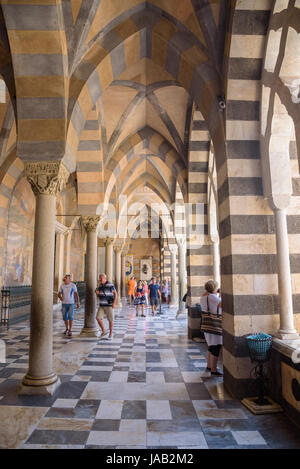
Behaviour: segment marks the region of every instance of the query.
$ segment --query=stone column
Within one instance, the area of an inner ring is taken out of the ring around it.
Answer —
[[[69,175],[67,169],[58,161],[51,162],[31,162],[25,163],[25,171],[28,180],[36,197],[33,260],[30,327],[29,368],[19,388],[20,394],[52,395],[61,382],[53,370],[53,293],[54,259],[55,228],[56,216],[56,194],[64,187]]]
[[[218,282],[219,286],[220,286],[221,277],[220,276],[220,259],[219,242],[217,241],[213,241],[212,246],[213,266],[213,276],[214,280]]]
[[[187,310],[186,309],[186,303],[182,301],[183,296],[184,296],[187,291],[187,280],[186,257],[186,240],[184,239],[179,239],[178,241],[177,239],[178,249],[179,272],[179,296],[180,294],[179,301],[179,308],[177,314],[178,317],[181,314],[185,314]]]
[[[121,294],[122,298],[126,299],[126,261],[125,263],[127,252],[129,251],[125,248],[124,247],[121,256]]]
[[[121,256],[122,246],[118,245],[114,245],[115,257],[115,270],[116,288],[118,297],[117,298],[117,302],[116,306],[120,308],[122,308],[121,295]]]
[[[69,229],[66,234],[66,260],[65,273],[71,274],[70,265],[70,261],[71,247],[72,231],[73,230]]]
[[[96,314],[97,300],[95,292],[97,284],[97,236],[96,229],[100,220],[100,216],[86,216],[82,218],[82,223],[87,233],[86,258],[86,270],[85,274],[86,288],[85,309],[84,324],[81,334],[92,336],[97,336],[99,332],[99,328],[97,327],[95,318]]]
[[[174,306],[178,305],[178,297],[177,276],[177,251],[178,249],[176,244],[170,244],[169,246],[169,250],[171,253],[171,297],[170,306]]]
[[[64,251],[65,237],[63,233],[61,232],[56,232],[56,246],[55,259],[54,276],[55,274],[54,281],[54,301],[55,303],[60,302],[60,301],[57,296],[58,290],[62,282],[64,271],[63,273],[64,265]]]
[[[114,239],[112,238],[105,238],[104,243],[106,248],[105,265],[106,275],[108,280],[112,282],[113,270],[113,247]]]
[[[285,209],[274,209],[276,229],[277,262],[278,266],[278,288],[280,304],[280,328],[276,336],[281,339],[297,339],[299,336],[294,326],[293,310],[292,287],[290,268],[289,250],[287,225]]]

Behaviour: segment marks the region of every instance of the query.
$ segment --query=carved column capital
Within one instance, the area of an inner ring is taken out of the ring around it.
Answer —
[[[52,195],[56,196],[65,186],[69,177],[69,172],[63,164],[59,161],[39,161],[37,162],[25,162],[25,173],[33,191],[36,196],[40,194]]]
[[[106,247],[114,243],[114,238],[106,237],[108,238],[106,238],[103,240],[105,247]]]
[[[178,248],[177,244],[169,244],[168,247],[169,251],[173,254],[176,254],[178,249]]]
[[[97,216],[83,216],[81,217],[82,223],[84,227],[87,232],[91,232],[96,231],[96,229],[101,217],[99,215]]]

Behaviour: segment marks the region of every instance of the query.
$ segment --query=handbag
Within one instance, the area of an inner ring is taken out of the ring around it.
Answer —
[[[202,310],[201,317],[202,321],[201,322],[201,331],[209,333],[218,335],[222,335],[222,316],[219,312],[219,307],[218,305],[217,313],[213,313],[210,311],[208,299],[209,295],[207,297],[207,312],[206,312]]]

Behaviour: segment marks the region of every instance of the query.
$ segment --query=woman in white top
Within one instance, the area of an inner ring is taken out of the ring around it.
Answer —
[[[207,358],[207,366],[206,371],[211,372],[211,375],[218,376],[222,376],[222,374],[217,368],[217,363],[220,351],[222,344],[222,335],[204,332],[205,339],[207,343],[208,347]],[[218,283],[213,280],[209,280],[205,285],[205,292],[200,299],[200,304],[203,311],[207,312],[207,303],[208,301],[209,311],[215,314],[219,311],[219,315],[221,312],[221,299],[217,292],[218,287]]]

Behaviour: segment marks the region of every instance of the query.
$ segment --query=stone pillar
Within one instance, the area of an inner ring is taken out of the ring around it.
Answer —
[[[95,293],[95,290],[97,286],[97,236],[96,229],[100,220],[100,216],[87,216],[82,218],[82,223],[87,233],[86,258],[86,270],[85,274],[86,288],[85,311],[84,322],[84,326],[81,332],[81,334],[92,336],[97,336],[99,331],[95,318],[96,314],[97,300]]]
[[[70,265],[70,259],[71,247],[72,231],[70,228],[67,232],[66,237],[66,260],[65,273],[71,274]]]
[[[56,195],[63,187],[68,179],[69,173],[65,167],[58,161],[51,162],[31,162],[25,163],[25,171],[29,182],[36,197],[33,260],[30,327],[29,368],[19,388],[20,394],[52,395],[61,382],[53,370],[53,288],[54,266],[54,254],[56,211]]]
[[[105,263],[105,267],[107,279],[112,282],[113,270],[113,247],[114,239],[112,238],[105,238],[104,243],[106,248]]]
[[[169,250],[171,253],[171,297],[170,306],[174,306],[178,305],[178,298],[177,277],[177,245],[175,244],[170,244],[169,246]]]
[[[64,251],[65,237],[63,233],[61,232],[56,232],[56,246],[55,259],[54,276],[55,274],[54,281],[54,302],[60,302],[60,299],[59,301],[57,295],[60,285],[61,285],[64,273]]]
[[[122,298],[126,299],[126,257],[128,250],[125,248],[124,247],[121,256],[121,294]]]
[[[186,257],[186,240],[184,239],[179,239],[178,241],[177,239],[178,249],[179,272],[179,308],[177,314],[178,317],[181,314],[185,314],[187,310],[186,309],[186,303],[182,301],[183,296],[184,296],[187,291],[187,280]]]
[[[117,297],[117,301],[116,306],[120,308],[122,308],[121,295],[121,256],[122,246],[118,245],[114,245],[115,257],[115,277],[116,283]]]
[[[290,268],[289,250],[287,225],[285,209],[274,209],[276,229],[277,262],[278,266],[278,289],[280,304],[280,328],[276,336],[281,339],[297,339],[299,336],[294,326],[293,310],[292,287]]]
[[[220,287],[220,263],[220,259],[219,242],[215,241],[213,241],[212,246],[213,266],[213,276],[214,280],[218,282],[218,283]]]

